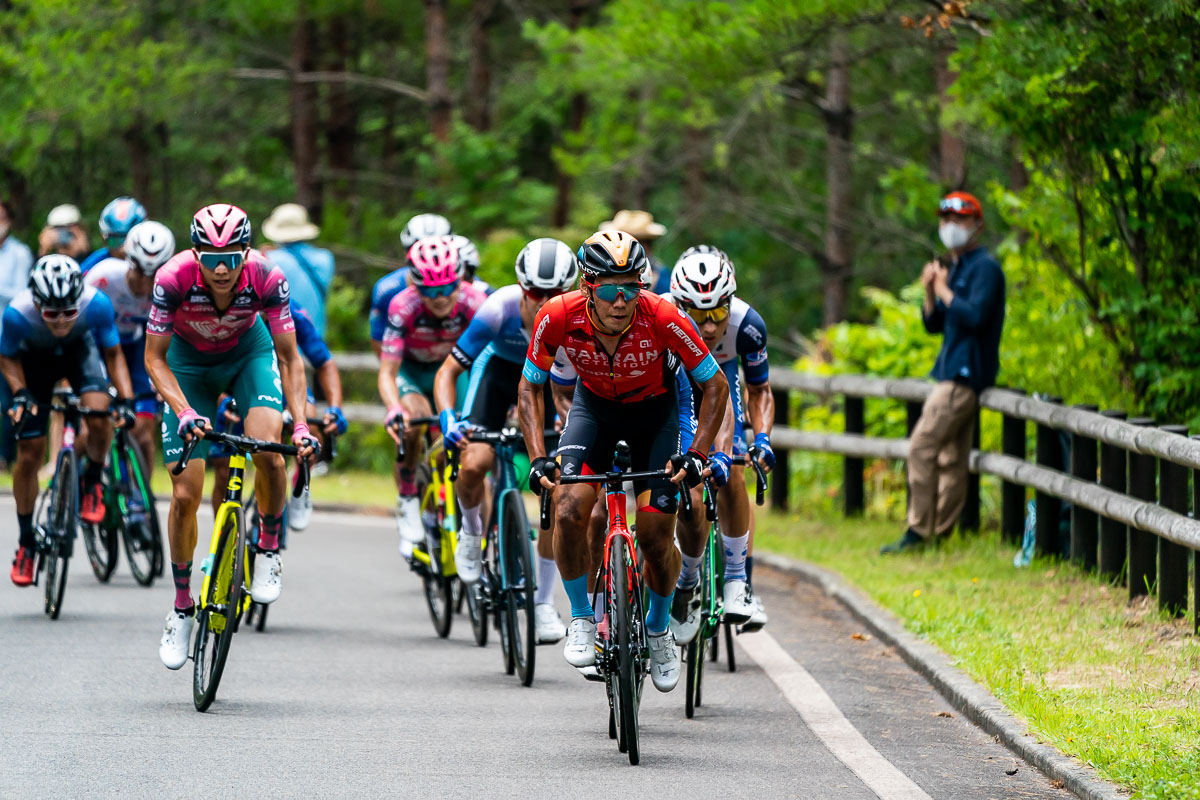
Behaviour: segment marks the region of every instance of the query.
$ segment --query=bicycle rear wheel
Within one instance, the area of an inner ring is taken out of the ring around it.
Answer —
[[[618,747],[627,754],[631,765],[638,765],[640,758],[638,719],[639,692],[637,687],[640,654],[633,652],[640,647],[636,630],[635,610],[630,585],[630,563],[625,537],[614,536],[611,543],[608,567],[609,576],[608,599],[611,636],[615,652],[615,669],[611,671],[610,681],[616,682],[613,687],[614,711],[618,728]]]
[[[480,647],[486,646],[488,637],[488,611],[483,589],[484,583],[488,582],[488,577],[485,573],[484,579],[474,584],[462,586],[465,595],[468,613],[475,642]]]
[[[45,613],[52,619],[58,619],[61,611],[71,552],[77,524],[78,483],[77,464],[74,453],[64,449],[59,455],[53,486],[47,522],[47,547],[43,557],[45,572]]]
[[[724,630],[725,648],[726,652],[728,671],[732,672],[736,671],[736,662],[733,644],[733,627],[731,623],[726,622],[723,624]]]
[[[432,570],[423,575],[424,595],[435,631],[440,638],[447,638],[450,631],[453,613],[453,578],[445,576],[438,572],[433,574]]]
[[[79,519],[79,526],[91,567],[96,578],[103,584],[109,581],[117,565],[119,542],[119,513],[110,508],[106,511],[105,518],[99,523],[91,523]],[[115,493],[111,484],[103,486],[106,503],[113,503]]]
[[[149,587],[161,572],[163,557],[162,543],[154,497],[150,487],[145,459],[136,440],[129,436],[127,443],[127,448],[122,456],[124,472],[128,477],[126,487],[126,503],[121,530],[125,550],[132,574],[138,584]],[[135,515],[131,509],[140,505],[142,511]],[[123,472],[118,467],[117,476]]]
[[[536,631],[534,613],[535,576],[532,565],[530,529],[523,503],[516,492],[507,492],[505,496],[503,534],[505,538],[504,550],[506,565],[506,607],[515,667],[523,685],[528,686],[533,682],[536,647]]]
[[[231,644],[244,594],[246,536],[240,508],[227,516],[213,557],[207,595],[197,613],[197,630],[193,652],[194,667],[193,678],[194,703],[197,710],[203,712],[209,708],[215,698]]]

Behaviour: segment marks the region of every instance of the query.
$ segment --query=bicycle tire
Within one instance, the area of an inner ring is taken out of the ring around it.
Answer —
[[[450,631],[453,613],[452,598],[452,579],[440,574],[425,574],[423,578],[424,592],[426,602],[435,631],[439,638],[447,638]]]
[[[474,640],[478,646],[482,647],[486,646],[488,638],[488,618],[487,607],[483,592],[483,581],[470,585],[463,585],[463,593],[465,597]]]
[[[501,647],[501,651],[505,674],[511,675],[515,673],[516,664],[511,641],[513,637],[505,607],[507,600],[503,592],[498,592],[495,608],[495,617]]]
[[[736,660],[733,645],[733,624],[726,622],[723,624],[724,632],[725,646],[728,670],[731,673],[736,671]]]
[[[244,591],[246,536],[241,510],[237,509],[227,516],[225,525],[219,537],[212,563],[213,574],[209,581],[208,594],[203,607],[197,611],[197,630],[194,648],[193,697],[197,711],[204,712],[210,707],[216,696],[236,628]],[[223,614],[213,610],[219,606],[224,606]],[[215,622],[210,628],[210,619]]]
[[[60,452],[55,474],[50,506],[48,510],[50,541],[43,562],[45,570],[45,613],[53,620],[58,619],[61,612],[72,546],[77,524],[78,484],[77,463],[73,451],[64,449]]]
[[[687,663],[687,670],[685,684],[685,715],[688,720],[694,717],[699,686],[699,673],[703,660],[703,652],[701,642],[702,634],[697,633],[696,637],[684,647],[684,659]]]
[[[530,529],[523,503],[516,492],[507,492],[504,497],[504,527],[507,588],[506,609],[509,619],[516,671],[523,685],[530,686],[533,682],[536,651],[536,628],[534,612],[535,576],[532,563]]]
[[[110,508],[106,511],[105,518],[99,523],[92,523],[79,519],[79,527],[92,571],[99,582],[106,583],[110,580],[117,566],[119,541],[119,523],[113,524],[120,515]],[[111,504],[113,500],[112,483],[104,493],[106,502]]]
[[[163,549],[157,521],[157,511],[152,490],[145,478],[147,473],[145,458],[136,440],[129,436],[124,457],[129,459],[126,471],[130,478],[127,487],[129,495],[126,500],[126,509],[128,513],[130,498],[139,495],[144,510],[142,520],[135,520],[129,515],[125,516],[121,530],[127,560],[135,582],[149,588],[160,573],[160,566],[163,560]]]
[[[609,574],[609,592],[610,624],[616,655],[616,668],[613,672],[616,685],[614,694],[619,730],[618,747],[627,753],[630,765],[637,765],[640,760],[640,748],[638,724],[638,693],[637,683],[638,655],[633,652],[638,645],[635,633],[635,611],[629,579],[629,563],[625,537],[614,536],[611,543],[608,568]]]

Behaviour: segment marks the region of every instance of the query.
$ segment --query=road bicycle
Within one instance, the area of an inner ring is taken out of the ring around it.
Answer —
[[[702,559],[699,586],[701,597],[699,627],[692,641],[683,646],[683,660],[686,667],[685,692],[685,713],[688,720],[694,717],[695,709],[701,705],[704,661],[710,642],[718,635],[724,615],[721,576],[723,572],[716,503],[716,489],[709,477],[704,479],[704,501],[706,520],[711,524]]]
[[[509,427],[497,432],[470,430],[465,437],[468,441],[492,444],[496,452],[494,499],[484,541],[484,560],[481,581],[464,587],[477,644],[486,644],[488,618],[493,616],[499,634],[503,661],[506,674],[516,673],[524,686],[531,686],[534,676],[536,641],[534,601],[537,586],[531,546],[536,536],[528,520],[514,465],[516,446],[524,440],[519,429]],[[451,456],[451,479],[457,478],[458,454],[456,449]],[[546,435],[557,435],[557,431],[547,431]]]
[[[104,520],[96,525],[81,521],[80,525],[85,546],[93,572],[101,582],[108,582],[118,562],[118,540],[123,541],[126,557],[135,581],[142,586],[149,586],[163,573],[164,565],[162,537],[155,500],[150,484],[147,462],[139,444],[127,429],[122,427],[115,430],[105,469],[103,487],[106,512]]]
[[[261,452],[277,453],[286,456],[296,456],[297,447],[208,429],[204,437],[212,442],[220,442],[232,447],[225,497],[216,514],[208,555],[202,564],[203,580],[196,616],[196,633],[192,647],[193,673],[193,699],[197,711],[207,711],[215,698],[234,633],[238,630],[240,620],[250,603],[249,576],[247,565],[248,533],[241,498],[248,455]],[[194,438],[185,444],[178,464],[171,469],[177,476],[185,469],[199,438]],[[301,480],[293,491],[298,497],[308,482],[307,463],[301,458]]]
[[[89,409],[81,405],[79,398],[68,389],[54,389],[50,412],[63,415],[61,443],[53,476],[46,490],[41,493],[35,508],[35,548],[37,555],[35,570],[35,585],[44,579],[44,611],[50,619],[58,619],[61,612],[70,559],[73,554],[74,542],[79,523],[80,471],[75,445],[81,417],[108,417],[110,412]],[[21,424],[15,425],[14,434],[19,435],[29,417],[27,408]]]
[[[644,587],[635,539],[625,520],[627,499],[623,482],[664,478],[664,470],[630,471],[631,458],[629,446],[624,440],[616,444],[612,471],[600,474],[560,476],[558,484],[587,483],[603,485],[608,512],[608,529],[595,590],[604,594],[604,615],[597,625],[595,666],[600,678],[605,684],[609,707],[609,737],[617,740],[619,752],[627,753],[630,764],[637,765],[640,760],[638,713],[644,680],[649,668],[649,654],[645,628]],[[550,524],[550,492],[544,490],[541,494],[541,528],[548,531]],[[690,491],[679,492],[681,513],[691,514]]]

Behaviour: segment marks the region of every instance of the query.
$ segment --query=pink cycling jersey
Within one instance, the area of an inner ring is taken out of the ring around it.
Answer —
[[[391,301],[388,308],[388,326],[382,342],[382,357],[389,360],[410,360],[430,364],[438,364],[444,360],[479,308],[487,298],[486,294],[472,285],[463,282],[458,289],[458,299],[452,311],[445,318],[438,318],[431,314],[422,302],[418,290],[411,286],[398,293]]]
[[[218,311],[210,292],[203,282],[200,266],[193,250],[187,249],[176,255],[157,271],[153,293],[153,303],[146,329],[147,335],[170,336],[173,332],[203,353],[218,353],[230,350],[255,323],[260,312],[264,315],[272,334],[292,332],[295,328],[290,309],[288,283],[281,270],[256,250],[250,250],[229,307],[222,312]]]

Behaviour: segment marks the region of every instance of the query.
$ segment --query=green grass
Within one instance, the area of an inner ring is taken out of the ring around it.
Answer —
[[[1171,620],[1159,614],[1151,600],[1128,603],[1125,589],[1111,587],[1061,561],[1040,559],[1024,570],[1012,567],[1013,548],[1002,544],[996,531],[950,541],[919,554],[880,558],[877,548],[900,534],[903,524],[875,520],[813,519],[773,514],[760,518],[755,548],[809,561],[834,570],[898,616],[910,630],[934,644],[1027,723],[1034,736],[1093,766],[1103,777],[1134,791],[1139,798],[1200,798],[1200,641],[1191,635],[1191,620]]]

